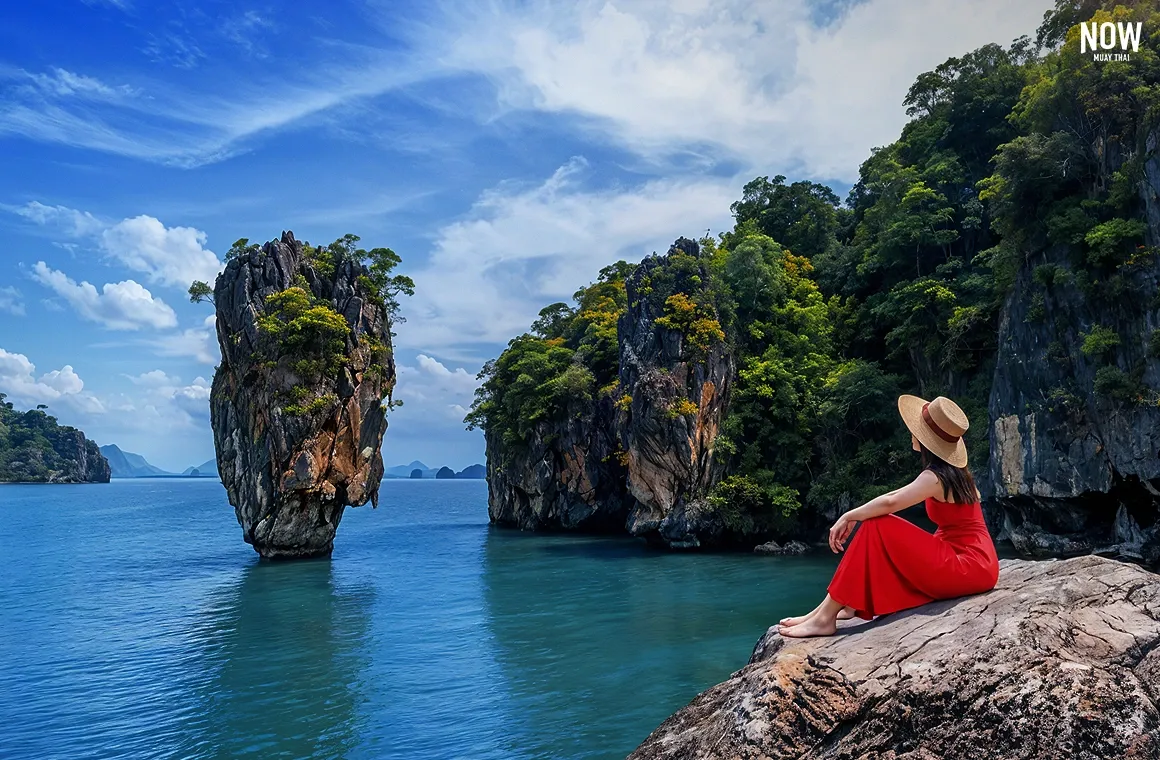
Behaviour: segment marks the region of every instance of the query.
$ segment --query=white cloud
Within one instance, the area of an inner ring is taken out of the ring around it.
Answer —
[[[133,280],[105,284],[100,291],[88,282],[77,283],[62,272],[50,268],[41,260],[33,268],[32,278],[48,287],[68,302],[80,316],[110,329],[135,330],[148,327],[157,328],[169,328],[177,325],[176,315],[170,307],[159,299],[155,299],[149,291]]]
[[[595,279],[600,268],[619,259],[634,261],[654,251],[664,252],[677,236],[699,237],[708,229],[721,230],[732,226],[728,206],[739,192],[741,180],[708,177],[655,180],[637,187],[586,190],[581,186],[587,162],[575,158],[537,187],[502,186],[485,194],[466,218],[439,229],[429,264],[413,274],[417,294],[403,303],[407,329],[400,330],[396,343],[410,348],[444,348],[481,343],[502,343],[528,328],[542,307],[554,301],[569,301],[577,287]]]
[[[0,347],[0,391],[8,395],[8,401],[19,407],[31,407],[37,404],[48,404],[51,412],[59,406],[69,411],[93,414],[105,413],[104,405],[95,397],[83,391],[84,384],[71,365],[64,365],[61,369],[48,372],[36,378],[34,364],[23,354],[9,352]]]
[[[293,73],[277,70],[268,78],[243,77],[218,93],[150,85],[151,98],[124,98],[125,86],[110,86],[91,76],[53,68],[47,73],[16,72],[41,84],[30,94],[17,87],[0,101],[0,132],[183,166],[195,166],[235,155],[254,136],[287,126],[345,104],[416,84],[448,81],[449,75],[478,75],[495,84],[499,106],[579,117],[573,126],[613,138],[640,154],[656,156],[689,152],[785,169],[784,173],[850,180],[871,148],[895,139],[905,119],[900,101],[917,74],[983,44],[1033,34],[1051,0],[929,0],[870,0],[832,5],[837,16],[819,25],[817,7],[809,0],[687,0],[661,4],[639,0],[584,0],[574,3],[496,1],[446,4],[419,21],[384,11],[379,24],[394,38],[404,37],[406,48],[346,47],[338,65],[307,48]],[[172,35],[159,43],[168,57],[191,66],[204,55],[194,45]],[[268,23],[252,11],[222,25],[216,32],[229,38]],[[493,106],[475,115],[482,121],[496,116]],[[77,97],[78,93],[104,97],[100,103]]]
[[[392,412],[392,423],[424,420],[429,424],[438,424],[461,430],[465,407],[469,407],[479,382],[474,375],[461,366],[452,369],[433,357],[418,353],[414,365],[400,363],[396,365],[397,381],[393,396],[404,401],[402,409]]]
[[[108,226],[88,212],[83,212],[62,206],[51,206],[32,201],[23,206],[5,208],[14,213],[41,225],[49,225],[57,227],[67,234],[74,237],[86,237],[99,233]]]
[[[108,99],[114,99],[139,94],[135,89],[126,85],[111,86],[93,77],[77,74],[54,66],[50,73],[26,73],[27,77],[46,94],[57,96],[73,96]]]
[[[170,378],[163,370],[154,370],[135,376],[127,376],[134,385],[154,386],[152,387],[167,385],[177,381]]]
[[[893,141],[906,120],[901,101],[917,74],[988,42],[1007,43],[1021,34],[1033,34],[1050,1],[1015,3],[1005,0],[874,0],[850,5],[834,23],[819,27],[806,0],[656,3],[630,0],[573,3],[491,3],[460,13],[459,33],[438,41],[439,30],[428,43],[446,49],[445,65],[484,74],[497,81],[500,100],[509,107],[581,116],[584,128],[606,134],[642,155],[701,150],[754,166],[796,166],[808,177],[852,180],[872,147]]]
[[[204,364],[215,365],[220,361],[220,352],[216,337],[216,317],[210,314],[203,322],[201,327],[185,329],[180,332],[161,336],[152,343],[158,354],[165,356],[182,357],[191,357]]]
[[[119,222],[101,232],[101,246],[111,256],[134,271],[144,272],[150,281],[186,289],[194,279],[212,283],[222,266],[215,253],[205,248],[206,233],[191,227],[167,227],[155,218],[142,215]]]
[[[215,253],[205,247],[207,234],[193,227],[167,227],[155,217],[141,215],[114,223],[105,222],[92,214],[63,206],[50,206],[33,201],[21,206],[7,206],[3,208],[41,225],[53,227],[72,237],[93,239],[107,256],[134,271],[144,273],[148,281],[185,290],[195,279],[212,283],[224,265]]]
[[[20,291],[13,287],[0,287],[0,312],[6,312],[18,316],[22,316],[26,313]]]

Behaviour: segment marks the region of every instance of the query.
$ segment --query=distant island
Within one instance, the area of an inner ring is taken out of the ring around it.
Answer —
[[[140,478],[180,478],[184,477],[219,478],[216,461],[212,459],[197,465],[189,467],[179,473],[167,471],[149,463],[142,455],[124,451],[114,444],[100,446],[99,451],[107,461],[114,479]],[[486,467],[482,464],[473,464],[457,472],[447,466],[429,467],[418,459],[408,464],[390,467],[385,470],[384,478],[399,479],[485,479]]]
[[[473,464],[457,472],[446,466],[433,468],[429,467],[419,460],[415,460],[405,465],[398,465],[385,469],[384,478],[392,479],[486,479],[486,467],[482,464]]]
[[[110,466],[98,449],[96,443],[86,438],[84,432],[72,427],[58,425],[56,418],[46,413],[44,404],[25,412],[15,410],[13,404],[5,401],[7,395],[0,392],[0,482],[53,483],[107,483],[110,479]]]
[[[211,459],[199,465],[189,467],[180,473],[166,471],[151,464],[141,455],[124,451],[114,444],[100,446],[100,452],[109,463],[112,478],[163,478],[198,477],[219,478],[216,461]]]

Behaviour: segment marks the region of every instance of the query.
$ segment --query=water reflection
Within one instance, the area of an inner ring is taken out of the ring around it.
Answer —
[[[521,716],[511,739],[524,756],[566,758],[623,758],[675,709],[744,665],[757,639],[776,618],[813,606],[823,593],[837,560],[830,557],[760,557],[732,554],[677,554],[652,551],[629,539],[531,535],[492,529],[484,547],[483,584],[487,622],[515,714]]]
[[[368,630],[374,593],[372,586],[342,586],[336,582],[329,559],[288,563],[255,562],[242,571],[238,582],[222,589],[211,602],[197,628],[203,677],[197,688],[202,713],[179,756],[205,758],[341,758],[347,756],[360,740],[360,705],[367,699],[361,676],[367,669],[367,656],[362,643]]]

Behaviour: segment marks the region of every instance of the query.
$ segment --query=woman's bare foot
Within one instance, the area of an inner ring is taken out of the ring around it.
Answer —
[[[820,610],[824,603],[823,602],[809,612],[803,615],[782,618],[779,622],[779,625],[786,626],[798,625],[812,617]]]
[[[814,615],[801,624],[790,626],[778,625],[778,631],[781,635],[789,637],[809,637],[833,635],[837,631],[836,619],[826,619],[821,615]]]
[[[822,603],[812,611],[804,615],[784,618],[779,621],[779,625],[786,626],[790,626],[797,625],[813,617],[821,608]],[[841,620],[850,619],[856,616],[852,607],[846,606],[838,612],[837,619]]]

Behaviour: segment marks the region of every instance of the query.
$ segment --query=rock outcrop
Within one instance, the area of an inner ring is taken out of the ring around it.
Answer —
[[[744,758],[891,758],[915,760],[976,760],[981,757],[1032,760],[1088,758],[1160,759],[1160,578],[1138,566],[1094,556],[1049,561],[1001,560],[998,587],[981,595],[939,602],[873,620],[840,621],[838,635],[820,638],[783,638],[772,628],[757,645],[748,664],[728,680],[705,691],[663,723],[630,756],[630,760]]]
[[[12,403],[5,401],[6,394],[0,392],[0,482],[52,483],[56,484],[109,483],[111,475],[110,465],[94,441],[89,440],[81,430],[58,424],[56,418],[39,409],[18,412]]]
[[[722,534],[724,525],[704,497],[721,476],[724,463],[714,456],[714,445],[727,409],[735,371],[734,359],[722,340],[715,340],[706,350],[698,351],[682,330],[657,323],[664,314],[664,302],[650,295],[674,255],[686,254],[696,259],[699,247],[693,240],[678,238],[665,257],[647,256],[626,281],[628,308],[619,320],[620,390],[631,401],[618,419],[621,444],[627,453],[627,488],[635,501],[626,523],[630,533],[673,548],[688,548],[713,544]],[[674,292],[699,296],[708,278],[704,271],[697,272],[669,272]]]
[[[1069,246],[1055,246],[1027,257],[1001,315],[998,358],[989,406],[991,449],[990,472],[995,501],[1003,515],[1003,533],[1019,551],[1031,556],[1066,556],[1091,552],[1110,554],[1160,564],[1160,360],[1153,335],[1160,327],[1156,296],[1160,282],[1160,258],[1153,249],[1117,273],[1124,292],[1117,294],[1102,290],[1099,282],[1085,283],[1072,275]],[[1150,154],[1139,186],[1148,246],[1160,246],[1160,132],[1153,132],[1148,140]],[[1117,343],[1098,353],[1083,350],[1085,338],[1095,327],[1120,337]],[[1107,380],[1124,377],[1123,388]]]
[[[517,449],[503,446],[490,431],[487,435],[487,474],[490,520],[498,525],[531,530],[565,529],[598,532],[623,531],[629,503],[625,486],[625,468],[614,426],[615,410],[611,399],[603,397],[581,409],[571,410],[562,421],[541,423],[525,445]]]
[[[109,483],[111,478],[111,469],[108,462],[100,452],[96,443],[86,437],[82,430],[69,429],[67,439],[73,465],[50,482],[89,483]]]
[[[364,265],[349,260],[326,265],[311,257],[289,231],[280,238],[230,260],[213,288],[222,358],[211,391],[211,418],[219,471],[247,542],[264,558],[329,555],[344,508],[375,502],[383,470],[380,447],[387,424],[385,414],[396,378],[391,347],[389,317],[377,294],[370,292]],[[297,303],[286,302],[282,311],[273,315],[266,300],[280,292],[300,297]],[[297,314],[303,318],[280,333],[276,328]],[[320,330],[317,346],[309,337]]]

